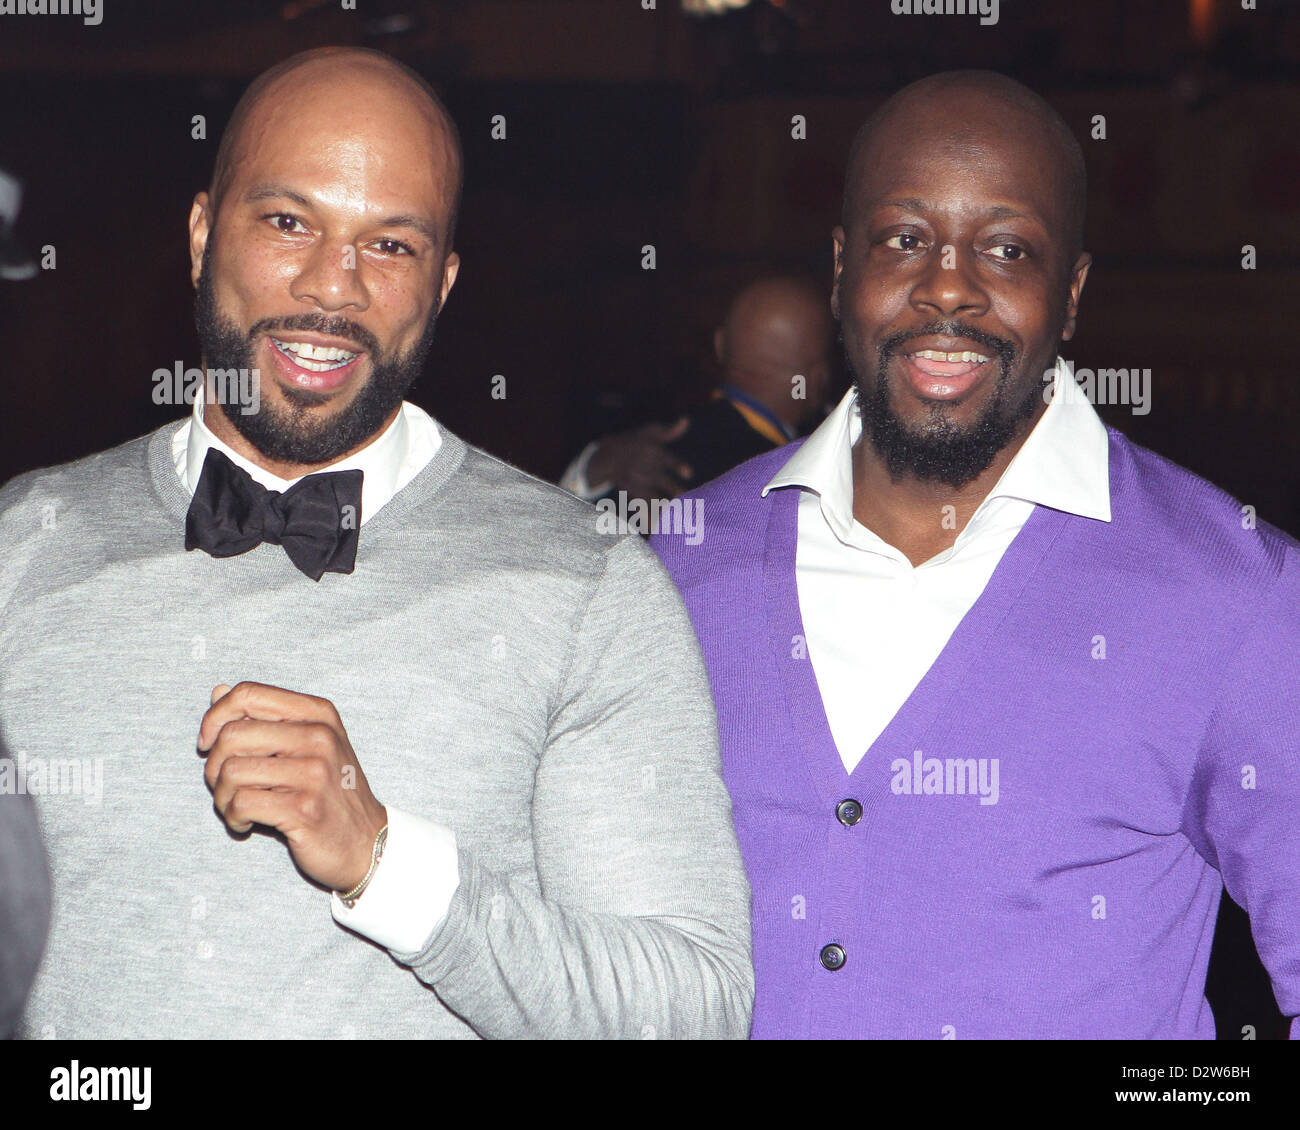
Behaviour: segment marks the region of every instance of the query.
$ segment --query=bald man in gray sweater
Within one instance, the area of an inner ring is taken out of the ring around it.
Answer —
[[[54,926],[22,1028],[28,1037],[744,1038],[753,997],[747,887],[719,768],[715,716],[695,636],[673,585],[637,536],[604,533],[593,508],[470,447],[405,399],[459,265],[451,244],[461,171],[454,126],[423,81],[377,52],[327,49],[293,57],[250,87],[223,138],[210,191],[196,196],[189,227],[204,382],[191,416],[99,456],[18,477],[0,492],[0,736],[26,791],[37,795],[55,882]]]

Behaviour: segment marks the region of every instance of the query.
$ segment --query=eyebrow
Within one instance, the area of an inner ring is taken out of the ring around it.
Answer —
[[[245,197],[247,202],[275,199],[286,199],[305,209],[310,209],[314,206],[309,199],[300,193],[284,185],[267,183],[256,185],[249,190]],[[428,221],[410,214],[398,214],[379,220],[375,226],[395,228],[402,227],[412,229],[436,247],[438,241],[436,230]]]
[[[989,219],[1013,219],[1022,218],[1041,223],[1042,222],[1036,215],[1005,205],[994,205],[988,209],[984,215]],[[906,210],[917,212],[924,212],[933,210],[934,206],[928,202],[916,197],[894,198],[880,201],[880,205],[897,207]]]

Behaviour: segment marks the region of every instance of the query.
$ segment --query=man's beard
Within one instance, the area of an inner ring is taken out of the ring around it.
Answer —
[[[895,333],[882,341],[877,352],[875,390],[867,393],[846,348],[843,355],[856,389],[859,412],[868,437],[885,462],[890,478],[895,481],[906,475],[960,489],[981,474],[1011,440],[1021,423],[1033,414],[1040,390],[1032,387],[1022,401],[1008,409],[1007,398],[1015,352],[1014,346],[1004,339],[956,322],[935,322],[919,330]],[[953,424],[944,402],[929,404],[929,419],[917,430],[911,430],[890,406],[887,367],[905,343],[920,337],[937,335],[958,337],[978,343],[994,354],[990,361],[999,365],[994,396],[974,423],[964,427]]]
[[[217,404],[227,421],[266,458],[286,463],[307,465],[331,463],[374,437],[405,398],[421,371],[432,343],[439,307],[437,301],[418,342],[405,354],[384,357],[373,334],[351,320],[318,312],[262,319],[245,332],[217,309],[209,265],[213,245],[211,237],[203,255],[195,305],[196,324],[206,369],[253,369],[257,336],[273,330],[315,332],[348,339],[366,351],[371,363],[371,376],[342,411],[326,415],[312,411],[330,398],[327,394],[280,384],[287,408],[269,402],[263,394],[258,411],[249,414]]]

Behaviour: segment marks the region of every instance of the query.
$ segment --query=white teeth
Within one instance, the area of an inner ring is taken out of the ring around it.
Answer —
[[[337,347],[316,346],[301,342],[285,342],[272,338],[272,342],[280,351],[294,356],[297,364],[312,371],[321,372],[340,367],[351,362],[358,355]]]
[[[316,362],[300,358],[296,363],[303,368],[316,372],[323,372],[342,367],[348,362]]]
[[[912,356],[930,360],[949,362],[976,362],[983,363],[989,361],[988,357],[972,351],[956,352],[947,352],[932,350],[923,350],[915,352]]]

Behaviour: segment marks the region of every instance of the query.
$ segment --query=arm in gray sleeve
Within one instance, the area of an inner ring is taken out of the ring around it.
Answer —
[[[0,1039],[8,1038],[15,1029],[45,946],[51,908],[50,881],[34,804],[29,795],[0,793]],[[13,772],[13,761],[0,761],[0,771]],[[0,757],[8,757],[0,748]]]
[[[673,583],[639,537],[614,542],[583,618],[537,771],[533,807],[535,855],[541,891],[489,871],[463,848],[459,856],[460,882],[445,919],[419,954],[394,954],[480,1035],[491,1038],[746,1038],[753,999],[748,887],[733,827],[729,797],[721,776],[715,714],[695,634]]]

